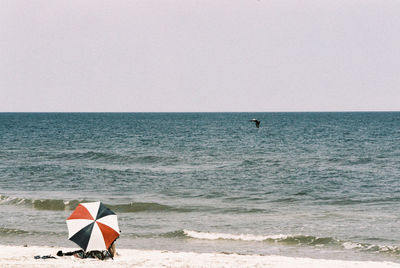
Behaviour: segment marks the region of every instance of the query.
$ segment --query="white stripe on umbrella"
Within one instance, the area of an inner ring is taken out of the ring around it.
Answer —
[[[100,229],[97,224],[96,222],[93,227],[93,229],[91,235],[86,251],[97,250],[107,250],[102,234]]]
[[[108,226],[114,230],[119,234],[120,232],[118,224],[117,215],[110,215],[103,217],[96,221],[104,224]]]
[[[100,202],[92,202],[88,203],[82,203],[80,204],[87,208],[89,212],[95,221],[95,219],[96,219],[100,204]]]
[[[69,233],[69,239],[79,231],[88,225],[94,222],[92,221],[94,220],[80,219],[73,219],[67,221],[67,225]]]

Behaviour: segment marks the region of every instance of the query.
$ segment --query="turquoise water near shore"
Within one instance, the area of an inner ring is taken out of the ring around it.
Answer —
[[[400,233],[398,229],[400,221],[400,112],[359,113],[21,113],[0,113],[0,244],[74,246],[68,239],[65,220],[78,203],[84,201],[102,201],[118,214],[122,234],[117,246],[126,248],[178,250],[204,252],[234,252],[242,254],[267,254],[367,260],[388,260],[400,262]],[[253,118],[261,120],[260,129],[248,120]]]

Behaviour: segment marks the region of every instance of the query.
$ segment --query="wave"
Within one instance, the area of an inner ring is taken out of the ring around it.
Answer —
[[[74,210],[79,203],[88,202],[94,202],[90,200],[71,200],[43,199],[28,199],[16,197],[11,197],[0,195],[0,205],[12,205],[30,207],[37,210],[48,210],[53,211]],[[117,213],[142,212],[156,212],[165,211],[186,212],[191,211],[191,209],[174,207],[153,202],[134,202],[126,204],[116,204],[118,205],[104,204],[110,209]]]
[[[9,205],[24,206],[28,206],[38,210],[50,210],[54,211],[65,210],[71,210],[75,209],[78,204],[82,202],[91,202],[87,200],[70,200],[70,201],[51,199],[31,199],[16,197],[11,197],[0,195],[0,205]]]
[[[77,152],[65,152],[54,155],[53,158],[57,159],[76,160],[83,160],[81,159],[90,160],[116,160],[122,158],[122,155],[120,155],[113,153],[109,153],[94,151],[88,151],[84,152],[81,151]]]
[[[21,229],[13,228],[0,227],[0,237],[24,236],[25,237],[34,235],[35,236],[43,236],[47,237],[52,236],[65,236],[66,234],[66,230],[65,232],[55,233],[57,232],[43,231],[29,231]]]
[[[256,160],[250,159],[245,159],[247,160],[243,160],[241,164],[238,166],[247,167],[251,167],[259,165],[260,163],[259,164],[260,159],[254,159]]]
[[[288,236],[283,235],[263,236],[262,235],[242,234],[235,234],[219,233],[201,232],[189,230],[184,230],[181,232],[185,235],[184,236],[197,239],[216,240],[232,240],[253,241],[264,241],[270,239],[280,239]]]
[[[346,164],[350,166],[355,165],[362,165],[371,163],[375,160],[369,157],[365,157],[363,158],[353,159],[349,160],[344,164]]]
[[[5,236],[22,235],[29,234],[30,232],[24,230],[8,228],[0,227],[0,238],[1,236]]]
[[[175,238],[188,238],[204,240],[223,240],[242,241],[265,242],[270,242],[287,244],[296,245],[318,245],[322,244],[326,245],[331,244],[336,244],[340,242],[340,241],[330,237],[321,238],[319,237],[304,235],[287,235],[283,234],[267,235],[241,234],[220,233],[208,232],[202,232],[184,229],[185,230],[180,230],[163,234],[162,237]]]
[[[187,237],[198,239],[215,240],[230,240],[251,241],[255,241],[259,242],[263,241],[277,242],[287,244],[309,245],[330,244],[335,244],[338,240],[329,237],[321,238],[313,236],[301,235],[286,235],[282,234],[272,235],[264,235],[242,234],[213,233],[207,232],[201,232],[189,230],[183,230],[183,234]]]
[[[220,233],[206,232],[202,232],[184,229],[179,231],[172,232],[165,234],[165,237],[174,238],[187,238],[205,240],[226,240],[237,241],[260,242],[268,242],[285,245],[298,246],[326,246],[339,247],[346,250],[354,250],[378,253],[386,253],[400,255],[400,247],[392,245],[378,245],[366,243],[361,243],[350,241],[345,241],[330,237],[320,237],[309,235],[287,235],[283,234],[267,235],[241,234]]]
[[[129,152],[125,154],[113,152],[93,151],[75,151],[70,152],[64,152],[55,155],[51,157],[55,159],[70,160],[91,160],[123,163],[132,163],[147,164],[164,163],[171,164],[179,162],[179,158],[174,156],[147,155],[136,155],[136,153]]]
[[[400,255],[400,247],[392,245],[378,245],[366,243],[349,242],[348,240],[348,242],[344,242],[340,245],[345,249],[356,250],[369,252],[380,253],[387,253],[396,255]]]
[[[347,205],[362,204],[366,204],[375,203],[373,204],[380,203],[396,203],[400,201],[400,197],[378,197],[378,198],[358,199],[348,199],[334,200],[330,200],[322,202],[323,203],[329,204],[332,205]]]
[[[234,208],[199,206],[189,206],[183,207],[166,205],[155,202],[130,202],[132,203],[118,204],[109,204],[105,203],[106,206],[117,213],[155,212],[198,212],[205,211],[213,213],[236,213],[241,214],[264,213],[268,212],[264,209],[252,208],[242,208],[238,207]],[[0,205],[6,205],[23,206],[38,210],[61,211],[71,211],[75,209],[79,203],[97,201],[95,200],[72,200],[50,199],[34,199],[15,197],[11,197],[0,195]]]
[[[173,207],[172,206],[164,205],[163,204],[148,202],[150,203],[142,202],[137,202],[133,203],[116,205],[105,205],[114,211],[117,212],[144,212],[148,211],[157,212],[168,211],[185,212],[190,211],[190,209]]]
[[[279,166],[281,162],[280,160],[274,159],[257,158],[254,158],[250,159],[246,159],[239,163],[239,167],[247,167],[249,168],[257,166]]]

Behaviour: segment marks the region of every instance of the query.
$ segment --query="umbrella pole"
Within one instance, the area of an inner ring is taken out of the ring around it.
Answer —
[[[114,256],[116,252],[115,247],[115,243],[116,239],[115,239],[107,250],[108,253],[111,258],[113,259]]]

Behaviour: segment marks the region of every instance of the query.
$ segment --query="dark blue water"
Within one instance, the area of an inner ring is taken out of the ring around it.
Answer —
[[[75,246],[67,238],[66,218],[80,201],[102,201],[118,214],[122,235],[118,242],[118,246],[128,248],[182,250],[204,252],[235,252],[245,254],[273,254],[330,258],[387,260],[400,261],[400,114],[384,112],[380,113],[91,113],[4,113],[0,114],[0,243],[66,246]],[[261,120],[260,129],[248,120],[253,118]]]

